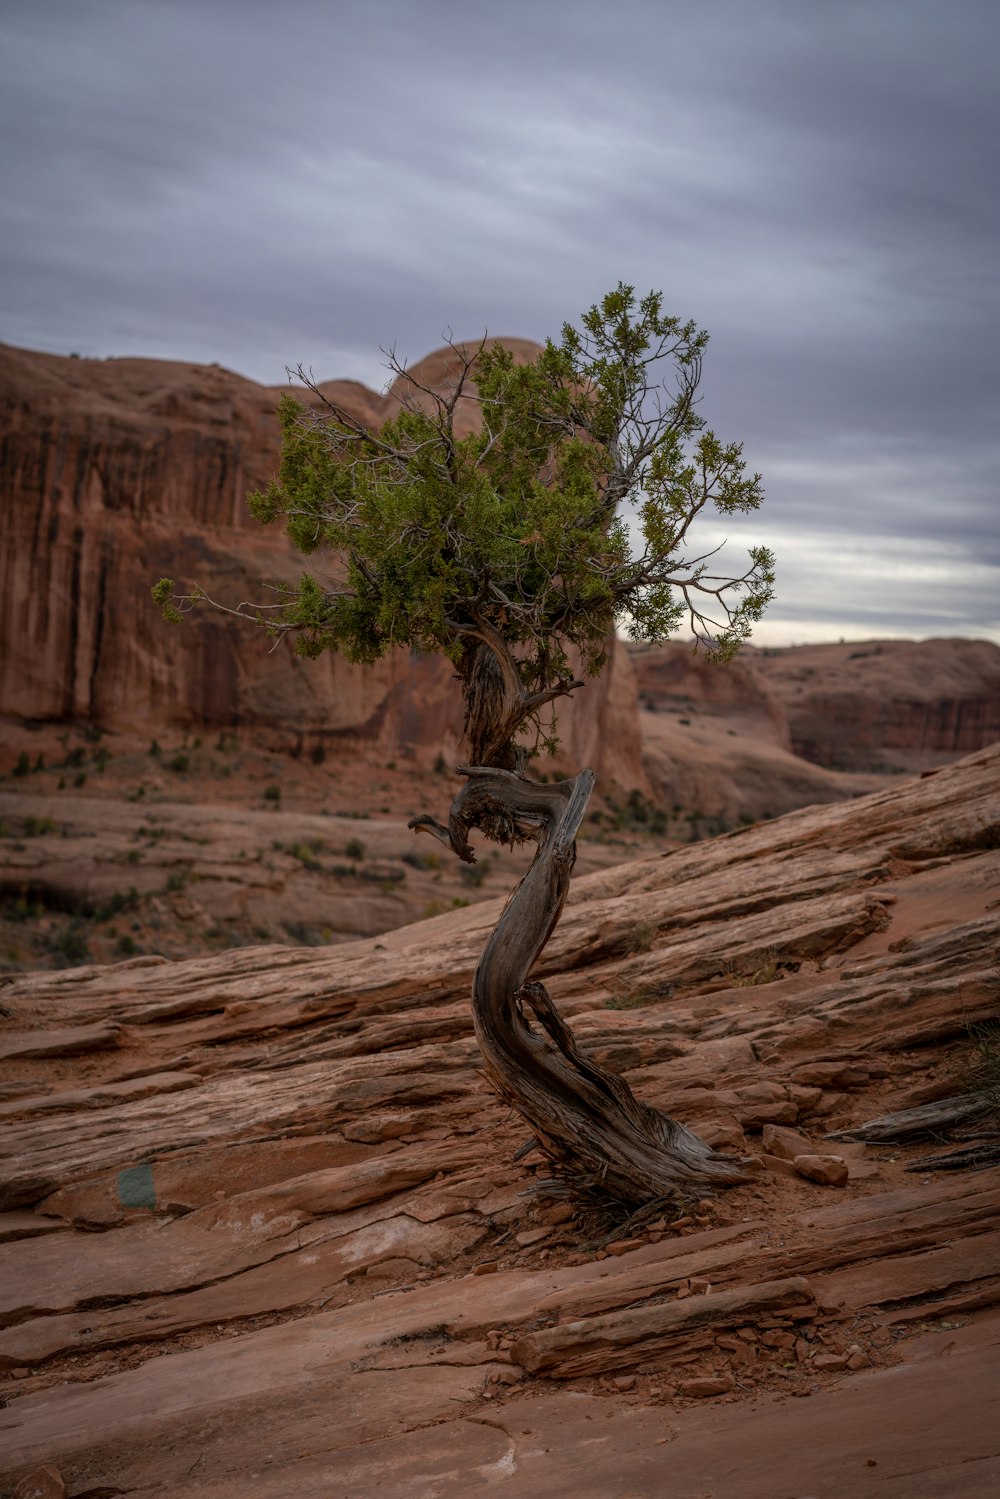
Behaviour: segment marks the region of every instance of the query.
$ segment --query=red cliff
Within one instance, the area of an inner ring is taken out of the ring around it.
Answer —
[[[165,573],[222,601],[266,598],[266,583],[295,579],[303,562],[277,531],[263,531],[246,513],[245,494],[271,480],[279,459],[279,435],[274,415],[279,393],[221,368],[143,359],[82,360],[0,347],[0,405],[4,414],[0,467],[6,500],[0,580],[0,714],[26,722],[91,722],[105,729],[146,733],[173,726],[246,728],[282,749],[337,742],[345,752],[430,755],[457,748],[461,727],[459,700],[449,663],[397,654],[364,671],[333,656],[305,662],[283,647],[273,654],[254,629],[210,612],[175,629],[165,628],[149,596],[150,584]],[[616,645],[610,669],[561,714],[566,755],[626,787],[644,784],[631,663]],[[354,382],[326,382],[320,389],[375,426],[396,404]],[[428,387],[448,382],[449,351],[439,351],[413,368]],[[526,358],[534,346],[515,340],[515,354]]]

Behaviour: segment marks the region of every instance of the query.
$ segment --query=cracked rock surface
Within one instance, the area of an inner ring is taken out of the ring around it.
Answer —
[[[687,1499],[775,1499],[776,1495],[982,1496],[1000,1487],[1000,1440],[991,1411],[1000,1325],[1000,1201],[996,1101],[975,1071],[975,1049],[1000,1014],[1000,745],[916,781],[579,877],[539,972],[585,1048],[650,1100],[721,1148],[759,1159],[752,1183],[628,1223],[582,1213],[551,1184],[520,1123],[484,1090],[466,997],[477,955],[500,906],[494,899],[371,939],[316,950],[269,946],[174,962],[153,958],[9,978],[0,994],[0,1119],[0,1470],[10,1487],[48,1466],[69,1493],[241,1496],[659,1496]],[[960,1145],[966,1165],[937,1169]]]

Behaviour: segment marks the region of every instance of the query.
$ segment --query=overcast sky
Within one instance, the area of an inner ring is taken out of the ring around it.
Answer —
[[[980,635],[1000,641],[1000,500],[998,496],[998,311],[1000,307],[1000,2],[986,0],[531,0],[0,0],[0,340],[45,351],[215,361],[267,383],[280,383],[287,362],[382,386],[381,345],[414,361],[454,336],[554,334],[619,280],[664,290],[666,309],[710,330],[701,413],[763,473],[768,499],[747,534],[778,552],[778,599],[755,637],[761,644],[883,635]]]

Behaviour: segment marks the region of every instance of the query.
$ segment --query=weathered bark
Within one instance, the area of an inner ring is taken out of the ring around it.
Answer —
[[[704,1193],[714,1184],[733,1184],[748,1178],[738,1162],[718,1155],[691,1131],[635,1097],[624,1080],[604,1071],[578,1051],[575,1040],[540,983],[529,981],[529,974],[553,931],[565,903],[576,852],[575,839],[596,779],[589,769],[562,783],[536,784],[513,772],[493,767],[464,768],[468,781],[452,804],[447,828],[424,816],[410,825],[432,832],[466,862],[475,859],[467,837],[474,826],[496,841],[537,840],[535,861],[512,894],[484,950],[473,981],[473,1017],[486,1077],[495,1092],[522,1115],[555,1172],[579,1193],[637,1208],[652,1202]]]

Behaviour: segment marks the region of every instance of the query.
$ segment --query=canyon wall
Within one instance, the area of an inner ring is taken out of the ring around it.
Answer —
[[[831,768],[854,772],[879,772],[923,769],[974,751],[1000,739],[1000,647],[986,640],[950,638],[920,641],[886,640],[751,651],[747,657],[767,688],[780,702],[786,714],[791,747],[798,756]]]
[[[461,733],[460,703],[450,663],[399,652],[364,670],[329,654],[313,662],[297,658],[285,644],[270,653],[266,639],[246,624],[206,610],[178,627],[165,626],[148,594],[152,581],[169,574],[184,588],[196,583],[218,601],[267,600],[266,583],[294,581],[306,565],[276,530],[260,528],[246,512],[245,493],[268,483],[278,469],[279,435],[274,413],[280,393],[221,368],[143,359],[84,360],[0,347],[0,477],[5,495],[0,571],[0,714],[24,722],[88,722],[107,730],[153,734],[171,727],[244,729],[280,749],[305,750],[319,742],[359,755],[458,756]],[[616,642],[609,670],[560,712],[566,763],[591,763],[608,783],[644,787],[636,699],[630,661]],[[355,382],[330,381],[320,390],[374,426],[398,409],[398,391],[380,396]],[[446,385],[455,359],[446,349],[415,365],[412,372],[429,388]],[[534,345],[511,340],[516,358],[530,358]],[[473,401],[459,415],[466,429],[475,418]]]

